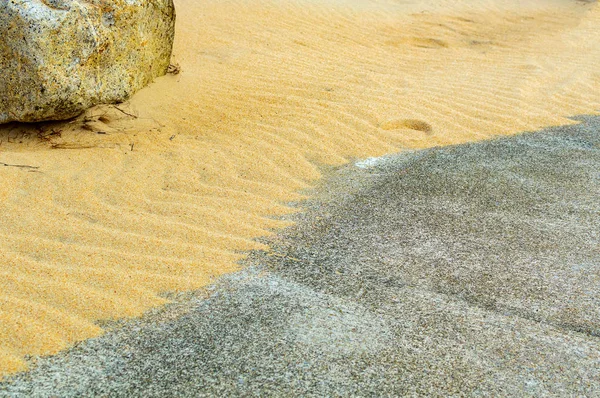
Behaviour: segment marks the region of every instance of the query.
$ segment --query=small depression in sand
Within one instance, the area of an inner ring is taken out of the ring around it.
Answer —
[[[28,356],[51,354],[102,332],[102,320],[137,316],[168,301],[164,292],[199,289],[220,275],[236,270],[245,250],[266,248],[254,240],[288,224],[276,217],[296,210],[285,204],[303,199],[300,193],[320,178],[320,165],[340,165],[352,159],[372,157],[401,150],[461,143],[570,123],[568,116],[593,113],[600,109],[600,9],[595,2],[566,1],[453,1],[327,0],[323,1],[177,0],[178,18],[173,61],[181,66],[181,73],[161,78],[123,105],[98,107],[69,122],[28,125],[0,125],[0,375],[26,369]]]

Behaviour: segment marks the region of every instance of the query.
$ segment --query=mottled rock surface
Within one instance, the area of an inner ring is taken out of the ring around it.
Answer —
[[[0,4],[0,123],[15,121],[28,122],[67,119],[96,104],[122,102],[157,77],[165,73],[169,64],[174,34],[175,13],[173,0],[2,0]]]
[[[124,322],[108,333],[55,356],[37,359],[30,370],[0,382],[0,398],[59,397],[578,397],[600,397],[600,117],[584,117],[579,124],[478,143],[410,152],[361,162],[336,171],[305,205],[306,212],[289,216],[299,223],[269,238],[270,251],[252,253],[244,264],[250,267],[222,278],[205,293],[175,297],[175,303],[144,318]]]

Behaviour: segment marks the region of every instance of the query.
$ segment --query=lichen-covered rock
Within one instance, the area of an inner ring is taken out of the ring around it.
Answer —
[[[169,64],[174,34],[175,14],[173,0],[0,0],[0,123],[15,121],[28,122],[67,119],[96,104],[122,102],[157,77],[165,73]]]

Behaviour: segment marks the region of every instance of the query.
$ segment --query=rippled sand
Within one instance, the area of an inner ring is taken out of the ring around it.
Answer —
[[[180,74],[163,77],[124,105],[95,108],[71,122],[28,126],[13,124],[0,127],[0,271],[0,375],[26,368],[25,356],[54,353],[78,341],[103,333],[97,321],[138,315],[167,301],[163,292],[201,288],[221,274],[235,270],[244,250],[263,248],[253,240],[287,224],[273,217],[292,211],[285,203],[302,199],[300,192],[321,176],[317,165],[339,165],[352,158],[375,156],[404,149],[454,144],[572,122],[564,117],[600,110],[600,29],[600,7],[593,1],[456,1],[328,0],[324,1],[176,0],[178,19],[173,61],[181,66]]]

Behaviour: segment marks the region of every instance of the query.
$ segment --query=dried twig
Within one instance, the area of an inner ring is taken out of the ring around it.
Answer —
[[[2,166],[9,167],[23,168],[28,169],[39,169],[39,166],[35,166],[16,164],[11,164],[0,162],[1,167]]]
[[[112,105],[113,108],[116,109],[122,113],[128,116],[132,117],[136,119],[139,117],[137,116],[127,112],[115,105]]]
[[[176,64],[171,64],[168,66],[167,73],[170,74],[176,75],[180,73],[181,72],[181,68],[179,64],[175,63]]]
[[[49,141],[53,138],[60,138],[62,135],[62,130],[58,129],[56,130],[51,128],[49,133],[42,128],[40,126],[38,129],[38,138],[42,141],[48,142]]]
[[[50,145],[51,149],[89,149],[94,148],[97,146],[89,145],[81,145],[69,143],[51,143]]]

